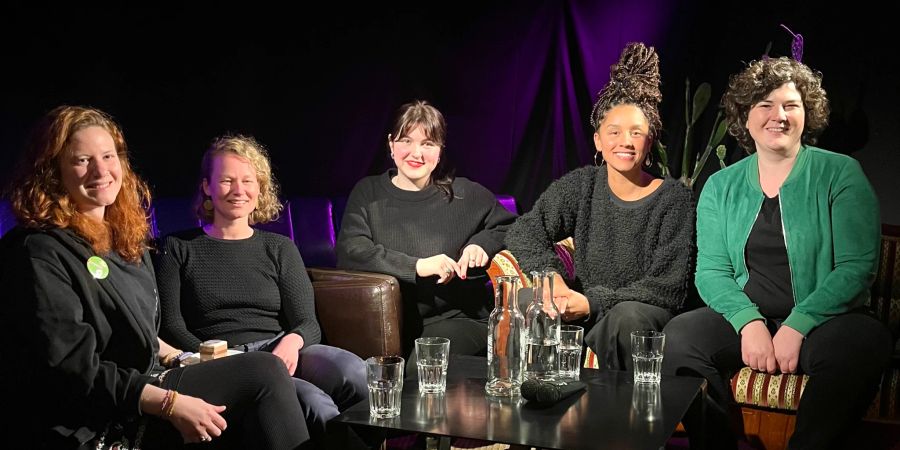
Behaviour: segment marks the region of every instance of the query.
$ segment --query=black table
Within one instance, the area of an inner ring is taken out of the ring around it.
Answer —
[[[368,400],[362,401],[333,420],[353,426],[363,426],[440,436],[468,438],[508,444],[553,449],[658,449],[664,446],[692,402],[700,400],[706,381],[698,378],[664,376],[657,390],[645,385],[634,386],[631,372],[603,371],[582,368],[581,378],[588,386],[588,390],[565,399],[549,407],[537,408],[520,398],[496,398],[486,396],[484,389],[486,381],[486,358],[453,356],[449,362],[447,393],[419,395],[416,378],[404,380],[400,417],[389,419],[370,419]]]

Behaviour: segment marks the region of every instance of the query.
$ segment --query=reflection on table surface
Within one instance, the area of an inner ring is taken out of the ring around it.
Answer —
[[[416,378],[404,380],[400,417],[380,420],[369,417],[367,400],[347,410],[335,420],[345,423],[443,436],[449,436],[547,448],[573,449],[606,447],[613,448],[658,448],[664,445],[704,382],[699,378],[665,377],[659,386],[634,385],[632,373],[582,369],[582,379],[588,386],[587,390],[545,408],[534,407],[520,397],[510,398],[488,397],[484,390],[486,379],[486,362],[485,358],[454,356],[449,363],[446,394],[419,394]]]

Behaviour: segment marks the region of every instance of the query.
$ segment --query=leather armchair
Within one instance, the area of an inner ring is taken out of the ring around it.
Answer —
[[[398,282],[394,277],[381,274],[333,269],[309,268],[307,271],[312,282],[315,294],[317,315],[323,332],[324,340],[327,344],[351,351],[364,359],[376,355],[401,355],[402,305]]]

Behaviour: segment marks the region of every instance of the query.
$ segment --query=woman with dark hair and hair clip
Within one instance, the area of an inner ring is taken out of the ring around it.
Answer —
[[[485,269],[493,256],[502,249],[505,230],[515,217],[497,201],[495,195],[479,184],[464,178],[454,177],[444,158],[446,127],[443,115],[434,107],[421,100],[401,106],[387,143],[395,166],[384,174],[361,179],[350,193],[337,244],[338,267],[389,274],[399,279],[404,303],[404,350],[410,352],[412,340],[421,336],[450,337],[450,353],[472,355],[485,354],[487,346],[487,318],[492,306],[491,293],[486,287]],[[408,373],[415,373],[415,364],[411,361],[407,363]]]
[[[591,115],[597,164],[572,171],[550,185],[537,201],[532,210],[519,218],[507,233],[506,244],[525,272],[551,267],[559,274],[566,272],[554,249],[554,243],[568,237],[574,240],[575,279],[565,280],[559,275],[554,284],[554,297],[563,322],[583,324],[590,328],[585,335],[585,343],[597,354],[601,368],[631,371],[630,333],[635,330],[659,330],[683,307],[688,291],[692,265],[694,209],[690,191],[675,179],[658,179],[643,169],[649,166],[652,141],[659,136],[661,125],[657,106],[660,101],[658,57],[653,48],[631,42],[623,51],[618,63],[611,67],[610,82],[600,91]]]
[[[696,286],[707,306],[674,318],[667,327],[664,372],[705,377],[710,384],[705,431],[709,449],[735,448],[741,425],[740,411],[733,399],[728,381],[744,365],[766,373],[806,373],[809,377],[798,406],[796,428],[788,447],[792,449],[845,448],[842,438],[869,406],[890,353],[890,334],[884,325],[866,312],[865,305],[879,255],[880,223],[877,199],[858,163],[850,157],[811,146],[828,121],[829,107],[820,75],[798,61],[784,57],[753,62],[742,72],[732,77],[723,99],[730,131],[752,155],[712,176],[705,185],[698,204],[698,253]],[[690,413],[684,420],[689,433],[700,418]],[[692,444],[703,437],[691,434]]]
[[[197,214],[204,225],[200,228],[177,233],[166,237],[156,262],[162,313],[161,335],[175,345],[193,352],[197,352],[202,341],[223,338],[232,348],[244,351],[266,351],[278,356],[294,379],[297,397],[305,414],[308,428],[316,440],[323,439],[326,423],[345,409],[363,399],[367,392],[364,362],[356,355],[343,349],[320,344],[321,332],[315,313],[314,292],[298,249],[288,237],[250,226],[275,220],[282,209],[267,152],[254,138],[241,136],[225,136],[216,139],[203,155],[197,197]]]
[[[63,106],[48,112],[31,137],[21,172],[12,185],[11,202],[21,226],[0,240],[0,283],[4,290],[2,359],[12,364],[3,376],[3,400],[14,408],[4,421],[3,441],[18,448],[180,448],[182,444],[203,442],[214,448],[296,449],[309,438],[288,374],[276,357],[269,355],[241,355],[178,369],[179,352],[157,337],[159,310],[153,268],[147,253],[148,225],[144,208],[149,202],[149,190],[131,169],[122,132],[109,116],[95,109]]]

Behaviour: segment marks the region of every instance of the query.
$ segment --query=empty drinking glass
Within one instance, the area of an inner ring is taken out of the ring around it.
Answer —
[[[378,419],[395,417],[400,414],[401,404],[401,394],[403,386],[404,366],[404,358],[397,356],[375,356],[366,359],[367,374],[370,408],[370,416]]]

